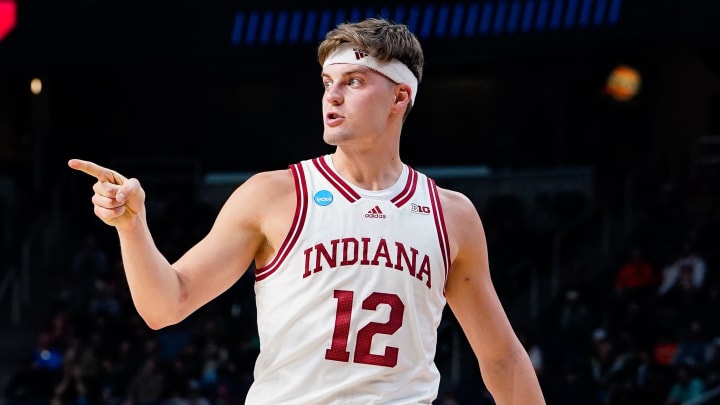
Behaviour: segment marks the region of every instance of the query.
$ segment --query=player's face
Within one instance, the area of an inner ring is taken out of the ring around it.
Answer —
[[[349,140],[373,142],[373,138],[382,136],[386,132],[394,99],[394,92],[396,85],[384,76],[366,67],[349,64],[333,64],[324,68],[322,75],[322,80],[325,91],[322,101],[322,105],[324,125],[324,141],[331,145],[337,145]]]

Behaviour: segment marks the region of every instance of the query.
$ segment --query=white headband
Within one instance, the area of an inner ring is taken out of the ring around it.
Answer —
[[[323,64],[323,68],[332,64],[351,64],[364,66],[376,71],[398,84],[408,84],[411,88],[411,99],[414,106],[418,85],[418,80],[409,68],[401,62],[395,59],[388,62],[384,62],[372,56],[366,51],[348,44],[339,47],[327,58]]]

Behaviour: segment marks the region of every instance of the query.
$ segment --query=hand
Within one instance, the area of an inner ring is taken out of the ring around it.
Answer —
[[[92,162],[78,159],[72,159],[67,162],[69,167],[83,172],[99,180],[93,185],[94,194],[92,198],[95,215],[107,224],[120,229],[131,229],[136,226],[139,214],[144,211],[145,193],[138,180],[133,178],[129,179],[115,171],[98,165]]]

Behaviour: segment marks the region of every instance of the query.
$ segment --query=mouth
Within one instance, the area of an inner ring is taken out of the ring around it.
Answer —
[[[325,115],[325,124],[330,127],[333,127],[341,124],[345,117],[340,115],[340,114],[334,112],[330,112]]]

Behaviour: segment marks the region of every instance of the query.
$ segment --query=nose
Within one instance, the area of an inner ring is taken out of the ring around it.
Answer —
[[[340,105],[343,101],[343,97],[340,90],[339,86],[333,84],[329,84],[325,90],[324,98],[329,104],[334,105]]]

